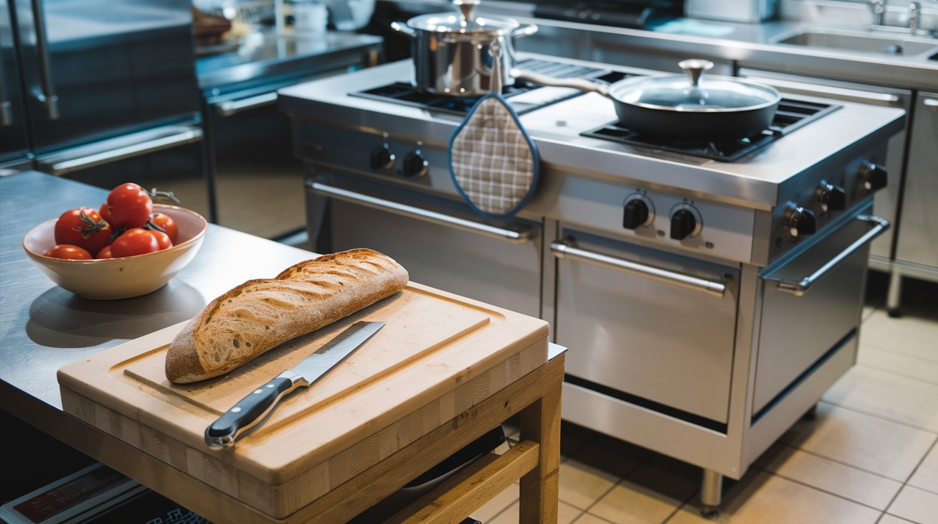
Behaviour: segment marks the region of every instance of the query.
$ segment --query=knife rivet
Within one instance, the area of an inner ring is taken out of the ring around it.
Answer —
[[[274,386],[273,384],[269,384],[265,387],[269,388],[273,388]]]
[[[237,413],[241,411],[243,409],[239,407],[235,407],[230,410],[230,411],[234,413]]]
[[[261,394],[262,392],[262,390],[260,389],[258,389],[254,391],[254,394]]]

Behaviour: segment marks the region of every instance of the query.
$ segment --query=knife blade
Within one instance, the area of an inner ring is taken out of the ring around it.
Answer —
[[[220,449],[233,446],[237,439],[262,424],[278,404],[282,398],[300,387],[309,387],[325,375],[361,346],[384,326],[385,322],[374,322],[360,321],[352,325],[314,353],[307,357],[296,366],[284,372],[252,392],[219,417],[214,423],[207,427],[204,435],[206,444],[212,449]]]

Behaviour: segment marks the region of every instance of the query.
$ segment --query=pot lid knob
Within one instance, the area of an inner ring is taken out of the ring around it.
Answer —
[[[704,72],[710,69],[714,66],[713,62],[703,59],[690,59],[679,62],[678,66],[690,75],[692,87],[698,87],[701,78]]]
[[[476,7],[480,4],[480,0],[453,0],[453,4],[457,6],[460,10],[463,23],[464,22],[471,21],[473,18],[473,13]]]

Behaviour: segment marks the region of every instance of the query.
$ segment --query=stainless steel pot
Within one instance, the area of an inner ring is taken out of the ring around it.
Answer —
[[[457,96],[481,96],[491,92],[493,85],[510,85],[509,73],[514,64],[513,38],[534,34],[537,30],[537,25],[522,25],[512,18],[484,18],[474,16],[473,11],[479,0],[455,0],[461,12],[422,15],[412,18],[405,24],[393,22],[391,28],[412,38],[412,54],[414,62],[416,88],[425,92]],[[493,68],[494,58],[492,46],[497,41],[499,68]],[[499,74],[500,78],[493,79],[492,74]]]
[[[517,69],[511,72],[513,77],[541,85],[568,87],[599,93],[614,101],[615,109],[621,125],[635,132],[669,139],[715,141],[740,139],[756,135],[769,127],[774,117],[781,97],[777,91],[771,87],[730,77],[702,77],[704,72],[712,67],[714,63],[704,60],[693,59],[683,61],[679,64],[689,75],[677,75],[633,77],[609,85],[582,79],[559,79]]]

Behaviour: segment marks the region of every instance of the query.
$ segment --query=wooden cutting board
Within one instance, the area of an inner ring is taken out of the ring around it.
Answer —
[[[283,518],[423,436],[547,361],[548,326],[545,322],[413,283],[401,292],[340,321],[274,349],[224,377],[187,385],[174,385],[165,378],[164,367],[167,345],[186,323],[178,324],[64,367],[58,373],[64,410],[146,453],[275,518]],[[240,439],[232,450],[209,450],[202,439],[205,428],[245,395],[311,354],[347,327],[358,320],[385,321],[388,325],[314,386],[289,395],[262,426]]]

